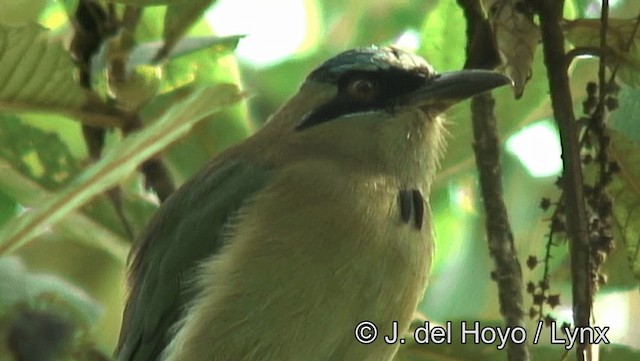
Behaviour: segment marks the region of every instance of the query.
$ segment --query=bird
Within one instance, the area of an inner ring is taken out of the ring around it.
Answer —
[[[386,344],[381,336],[363,343],[356,336],[358,324],[365,322],[377,326],[380,335],[390,332],[395,321],[400,332],[406,331],[426,287],[434,251],[433,224],[428,197],[445,145],[446,132],[442,113],[452,105],[464,99],[510,83],[507,77],[489,70],[462,70],[438,74],[425,59],[396,47],[372,47],[349,49],[327,60],[309,74],[297,92],[268,119],[259,131],[217,156],[175,192],[158,209],[132,249],[129,270],[129,290],[116,352],[117,361],[278,361],[393,360],[401,343]]]

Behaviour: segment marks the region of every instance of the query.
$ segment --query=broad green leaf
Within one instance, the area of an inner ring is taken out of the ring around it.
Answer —
[[[0,227],[2,227],[5,222],[14,217],[18,214],[19,210],[19,206],[15,199],[9,195],[4,192],[0,188]]]
[[[156,55],[156,59],[162,59],[167,56],[182,37],[187,31],[216,0],[191,0],[193,1],[177,4],[172,4],[168,6],[164,21],[164,28],[163,35],[164,45]]]
[[[40,129],[25,124],[17,117],[0,115],[0,121],[2,125],[0,129],[0,158],[11,163],[16,170],[35,181],[46,189],[52,190],[66,183],[68,179],[79,171],[81,167],[76,160],[70,153],[67,147],[55,133],[46,132]]]
[[[7,111],[53,111],[62,112],[71,109],[78,109],[85,103],[85,96],[83,90],[74,78],[75,69],[69,56],[60,43],[55,42],[48,38],[48,32],[38,24],[29,24],[24,26],[14,27],[0,25],[0,110]]]
[[[623,136],[635,142],[640,142],[640,89],[622,86],[617,98],[619,103],[619,108],[609,114],[609,126],[618,131]]]
[[[610,188],[611,194],[614,198],[614,227],[618,233],[617,241],[626,253],[627,257],[626,264],[622,264],[616,270],[622,272],[626,269],[631,269],[636,281],[640,282],[640,222],[637,221],[640,217],[640,143],[632,141],[617,132],[611,132],[611,155],[622,171],[614,175],[614,182]]]
[[[579,9],[576,8],[576,4],[572,1],[566,1],[564,4],[563,13],[563,17],[566,19],[574,19],[576,16],[576,14]],[[580,1],[582,0],[577,0]]]
[[[136,28],[135,38],[139,44],[156,40],[162,38],[163,24],[163,20],[166,13],[167,7],[161,6],[157,6],[155,7],[145,8]]]
[[[619,108],[610,114],[608,125],[613,129],[610,134],[612,140],[610,154],[620,167],[621,171],[613,176],[613,182],[610,187],[610,193],[614,199],[614,224],[616,248],[606,262],[604,270],[608,277],[607,286],[627,288],[637,286],[640,279],[640,225],[638,221],[640,214],[640,89],[623,86],[618,96]],[[633,281],[629,282],[630,277]]]
[[[43,10],[47,3],[47,0],[23,0],[19,1],[11,0],[0,0],[0,19],[0,24],[6,24],[4,25],[14,24],[18,25],[19,24],[28,23],[37,21],[39,14]]]
[[[18,116],[24,124],[41,130],[47,133],[55,134],[68,149],[74,158],[79,159],[86,159],[88,156],[88,151],[82,135],[82,127],[80,123],[68,117],[54,113],[25,113]]]
[[[69,212],[56,226],[49,223],[40,225],[39,233],[54,231],[68,238],[95,248],[102,249],[112,256],[122,264],[125,264],[130,244],[111,231],[80,212]],[[56,197],[56,194],[47,190],[15,169],[13,165],[0,157],[0,189],[4,193],[11,195],[22,207],[27,208],[20,215],[5,224],[0,234],[20,220],[45,203]],[[0,240],[0,249],[4,248],[4,244]],[[2,241],[7,241],[3,237]],[[0,254],[4,253],[0,250]]]
[[[0,121],[2,125],[0,129],[0,159],[11,164],[14,170],[20,173],[20,177],[25,177],[37,183],[36,190],[26,187],[23,191],[30,193],[54,191],[60,188],[81,171],[82,165],[70,153],[65,143],[59,138],[58,134],[31,126],[17,117],[0,115]],[[123,227],[122,222],[115,213],[113,204],[103,195],[82,210],[84,214],[103,226],[122,237],[127,237],[127,233]],[[126,209],[135,203],[136,208],[144,207],[141,203],[146,203],[150,207],[149,202],[125,193],[123,200]],[[140,229],[140,220],[135,223],[135,230]],[[16,198],[21,199],[21,194],[10,194]],[[91,240],[87,236],[79,238],[83,240]],[[142,214],[148,215],[149,211]]]
[[[13,251],[47,231],[48,227],[56,224],[71,212],[77,209],[136,171],[141,163],[164,149],[185,135],[201,120],[210,115],[239,100],[241,96],[236,85],[223,84],[215,87],[198,88],[183,102],[167,110],[159,120],[148,127],[130,136],[107,152],[102,159],[82,172],[77,178],[53,197],[32,208],[7,224],[0,232],[0,255]]]
[[[636,88],[640,87],[640,37],[640,32],[636,32],[636,24],[638,19],[634,18],[628,19],[612,19],[608,20],[607,36],[606,40],[607,44],[606,62],[609,67],[618,67],[617,74],[620,80],[631,86]],[[564,29],[566,38],[571,43],[577,48],[600,48],[600,19],[579,19],[566,22]]]

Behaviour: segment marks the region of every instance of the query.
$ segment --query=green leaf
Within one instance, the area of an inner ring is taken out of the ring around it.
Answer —
[[[216,0],[191,0],[193,1],[177,4],[172,4],[168,6],[164,21],[164,29],[163,33],[164,45],[156,55],[156,59],[162,59],[167,57],[179,40],[187,31]]]
[[[640,142],[640,89],[636,89],[625,86],[622,86],[618,96],[619,108],[610,113],[610,120],[609,125],[620,133],[620,135],[624,136],[633,141]]]
[[[156,40],[161,38],[163,29],[162,30],[163,22],[167,8],[167,7],[162,6],[145,8],[142,14],[135,31],[136,32],[135,37],[138,43],[142,43]]]
[[[30,24],[18,27],[0,25],[0,110],[19,111],[64,111],[70,108],[78,109],[85,103],[85,96],[83,90],[74,78],[75,69],[71,59],[60,43],[51,41],[48,37],[49,32],[39,25],[35,24]]]
[[[617,232],[617,239],[627,259],[618,263],[616,272],[623,272],[630,269],[636,282],[640,282],[640,225],[638,221],[640,214],[640,143],[632,141],[617,132],[610,132],[611,140],[611,156],[618,164],[621,171],[614,175],[614,181],[610,188],[611,194],[614,198],[614,226]],[[617,278],[623,278],[617,274],[612,274]]]
[[[158,121],[141,131],[130,136],[113,148],[99,161],[80,174],[76,179],[50,199],[24,213],[7,224],[0,232],[0,255],[13,251],[45,232],[47,228],[56,224],[71,212],[77,209],[133,173],[141,163],[163,150],[189,132],[202,119],[239,100],[241,96],[236,85],[222,84],[212,88],[198,88],[183,102],[169,109]]]
[[[17,202],[11,196],[0,190],[0,227],[2,227],[4,223],[18,214],[19,210],[19,206]]]
[[[606,39],[607,45],[606,61],[608,66],[612,68],[618,67],[617,76],[628,85],[636,88],[640,87],[640,45],[640,32],[636,31],[636,24],[638,19],[634,18],[630,19],[618,19],[610,18],[608,22],[607,35]],[[577,48],[600,48],[600,19],[577,19],[579,20],[565,22],[565,38]]]
[[[55,227],[50,224],[41,224],[41,233],[48,231],[54,231],[76,241],[105,251],[121,263],[125,264],[129,248],[129,244],[110,230],[79,212],[69,212]],[[7,222],[3,230],[5,230],[30,213],[32,209],[36,209],[55,197],[55,193],[50,192],[15,169],[13,165],[0,157],[0,190],[15,199],[21,206],[27,209],[22,215]],[[4,245],[0,243],[0,249]]]
[[[0,115],[0,121],[3,125],[0,129],[0,145],[0,157],[11,163],[16,170],[35,181],[45,188],[51,190],[64,184],[69,178],[80,170],[80,166],[76,160],[70,153],[67,147],[55,133],[47,132],[24,123],[17,117]]]
[[[40,13],[47,4],[47,0],[24,0],[20,1],[10,0],[0,0],[0,19],[0,24],[18,24],[38,21],[37,20]]]
[[[3,125],[0,129],[0,160],[10,164],[17,179],[27,178],[28,181],[19,183],[24,187],[20,191],[28,195],[41,194],[42,199],[49,196],[80,172],[81,165],[70,153],[66,145],[59,137],[57,133],[45,131],[27,124],[17,117],[0,115],[0,121]],[[117,236],[127,237],[125,232],[122,228],[121,222],[116,216],[111,203],[102,196],[97,199],[104,202],[93,202],[90,207],[83,208],[83,213],[109,230],[95,229],[91,232],[63,232],[68,235],[79,233],[79,240],[101,248],[111,244],[119,244],[114,248],[121,251],[115,256],[120,259],[128,245]],[[93,223],[89,219],[78,221],[69,219],[68,225],[63,228],[67,230],[73,229],[72,224],[85,223]],[[132,199],[127,196],[124,200],[128,207],[132,203],[141,203],[142,199]],[[104,234],[105,240],[98,242],[95,237],[88,235],[93,234]],[[26,200],[21,193],[11,193],[12,196],[24,202]],[[23,206],[40,205],[40,201],[27,204],[23,203]],[[92,228],[101,227],[94,224]],[[115,236],[109,232],[113,232],[119,235]]]
[[[614,227],[616,231],[616,243],[619,245],[605,264],[605,271],[608,276],[608,285],[632,287],[640,282],[640,224],[637,220],[640,214],[640,90],[627,87],[623,87],[618,97],[620,108],[611,113],[609,125],[616,131],[611,131],[611,155],[620,167],[621,171],[613,176],[614,180],[610,188],[611,194],[614,198]],[[630,284],[627,277],[630,272],[636,284]]]

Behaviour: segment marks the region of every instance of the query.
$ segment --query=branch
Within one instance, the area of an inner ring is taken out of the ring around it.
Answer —
[[[567,223],[567,232],[570,243],[570,250],[574,323],[575,327],[588,327],[590,322],[592,303],[592,285],[590,261],[590,248],[587,224],[587,215],[584,198],[583,179],[578,138],[578,131],[572,107],[572,101],[566,64],[567,60],[564,48],[564,38],[560,25],[563,1],[549,0],[539,1],[537,10],[539,15],[545,63],[547,70],[554,116],[559,128],[564,169],[562,183],[565,200]],[[577,361],[585,360],[585,352],[590,355],[590,345],[580,344],[577,347]]]
[[[491,94],[484,94],[473,98],[471,106],[474,141],[473,145],[479,176],[486,217],[485,224],[490,254],[494,260],[496,268],[494,280],[497,281],[500,310],[505,319],[506,328],[525,327],[523,305],[523,287],[522,274],[503,196],[500,156],[500,145],[496,117],[494,112],[495,102]],[[478,0],[458,0],[458,4],[464,9],[467,26],[467,64],[477,64],[483,61],[477,57],[484,57],[483,53],[475,51],[479,42],[487,43],[486,39],[479,39],[492,33],[488,22],[484,19]],[[507,356],[509,361],[525,361],[530,359],[529,345],[526,343],[518,344],[510,342],[507,347]]]

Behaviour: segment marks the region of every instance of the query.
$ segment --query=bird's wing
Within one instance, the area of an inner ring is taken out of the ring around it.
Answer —
[[[117,350],[117,361],[156,361],[170,339],[168,332],[178,319],[188,300],[194,297],[190,282],[195,266],[204,259],[218,252],[222,245],[225,226],[251,196],[264,187],[269,177],[270,170],[244,161],[228,161],[203,171],[181,188],[163,204],[147,227],[134,251],[131,267],[130,294],[123,317],[123,323]]]

